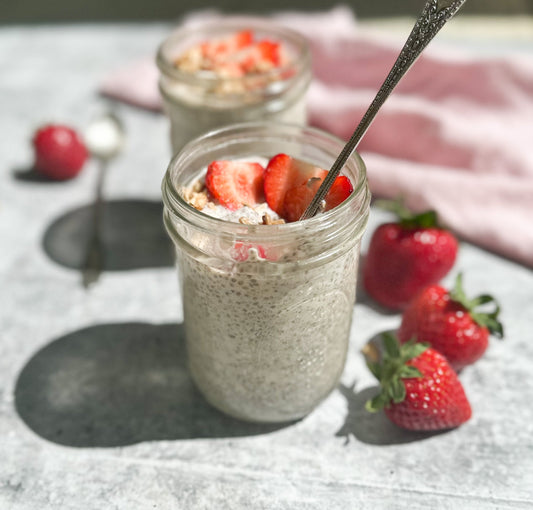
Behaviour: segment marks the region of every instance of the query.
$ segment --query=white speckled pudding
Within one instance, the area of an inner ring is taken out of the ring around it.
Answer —
[[[293,420],[304,416],[325,398],[337,384],[345,364],[355,296],[360,240],[367,223],[370,198],[363,161],[357,156],[350,158],[343,172],[352,182],[355,191],[338,207],[304,222],[273,225],[244,225],[207,216],[190,206],[178,192],[213,160],[267,157],[283,152],[328,169],[342,148],[343,142],[319,130],[293,125],[254,123],[233,126],[214,131],[188,144],[171,162],[163,182],[164,218],[167,229],[175,244],[181,283],[190,372],[195,382],[210,403],[228,414],[249,421],[272,422]],[[247,247],[247,257],[236,256],[235,245]]]
[[[190,28],[177,29],[160,46],[157,56],[157,63],[161,73],[159,84],[165,111],[170,121],[170,131],[173,153],[178,152],[187,142],[209,130],[235,123],[262,120],[306,124],[307,118],[305,95],[311,79],[310,52],[306,40],[299,34],[267,20],[251,17],[231,17]],[[174,61],[183,51],[203,41],[222,37],[243,30],[252,30],[258,37],[280,42],[289,57],[286,64],[266,72],[226,78],[203,72],[191,74],[175,67]]]

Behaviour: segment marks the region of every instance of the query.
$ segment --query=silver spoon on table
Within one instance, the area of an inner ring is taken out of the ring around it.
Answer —
[[[397,59],[374,99],[354,132],[334,163],[309,205],[300,218],[302,220],[313,217],[319,210],[331,186],[348,159],[352,155],[361,139],[364,135],[380,109],[395,87],[425,48],[450,18],[454,16],[466,0],[428,0],[425,5]]]
[[[116,157],[122,149],[124,144],[124,130],[121,122],[114,113],[105,113],[91,121],[84,135],[85,142],[90,153],[98,162],[98,172],[89,242],[82,271],[82,281],[85,288],[87,288],[98,280],[103,268],[103,256],[101,234],[102,225],[103,193],[103,187],[108,165],[112,159]]]

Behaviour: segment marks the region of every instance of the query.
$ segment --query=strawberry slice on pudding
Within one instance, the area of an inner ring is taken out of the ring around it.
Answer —
[[[252,207],[258,205],[263,199],[263,178],[264,170],[263,166],[258,163],[220,160],[212,162],[208,167],[205,182],[207,188],[210,194],[225,207],[230,210],[236,210],[246,205]]]
[[[297,221],[301,216],[311,201],[328,172],[328,171],[292,157],[285,154],[278,154],[270,160],[265,171],[264,186],[265,197],[270,208],[276,212],[288,222]],[[343,202],[353,192],[353,187],[349,179],[345,176],[338,176],[326,196],[325,203],[325,210],[329,210]]]

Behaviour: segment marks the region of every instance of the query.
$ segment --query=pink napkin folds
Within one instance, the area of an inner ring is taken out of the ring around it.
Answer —
[[[393,198],[402,195],[412,210],[436,209],[441,222],[464,239],[533,268],[533,59],[519,55],[497,59],[443,53],[430,47],[415,64],[390,97],[359,146],[359,151],[366,162],[371,190],[376,196]],[[350,10],[341,7],[324,13],[286,13],[275,16],[277,21],[301,32],[309,38],[312,50],[314,79],[308,94],[309,122],[344,139],[349,137],[372,100],[397,56],[401,47],[361,34]],[[157,87],[157,70],[151,58],[118,70],[103,82],[100,89],[102,93],[145,108],[160,110],[161,104]],[[214,13],[199,13],[186,18],[185,23],[193,24],[218,15]]]

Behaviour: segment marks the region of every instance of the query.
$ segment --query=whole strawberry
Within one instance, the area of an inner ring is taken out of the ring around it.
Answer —
[[[363,280],[366,291],[376,301],[386,307],[393,309],[403,309],[411,299],[427,286],[439,282],[453,267],[458,249],[458,243],[455,237],[448,231],[438,227],[436,214],[433,210],[415,215],[411,213],[399,202],[388,202],[384,205],[398,214],[399,222],[382,224],[376,230],[371,239],[364,266]]]
[[[374,412],[384,409],[386,415],[395,424],[406,429],[418,431],[434,431],[457,427],[470,419],[472,411],[462,385],[453,369],[439,352],[422,344],[411,342],[401,345],[391,334],[383,335],[385,348],[382,363],[367,361],[369,368],[381,384],[381,392],[366,404],[367,410]]]
[[[455,370],[459,370],[468,365],[473,363],[483,355],[488,346],[488,340],[491,333],[500,338],[503,338],[503,327],[498,318],[500,308],[495,299],[489,295],[482,295],[472,299],[467,299],[462,286],[462,275],[458,274],[454,287],[450,291],[438,285],[429,286],[411,302],[404,312],[398,334],[400,342],[404,343],[414,338],[418,341],[427,343],[444,355]],[[490,312],[479,311],[479,307],[487,304],[493,304],[495,309]]]
[[[39,129],[34,135],[33,140],[33,144],[35,156],[35,170],[47,177],[54,180],[63,180],[71,178],[77,175],[83,167],[88,155],[86,147],[80,136],[72,128],[62,125],[49,124]]]

